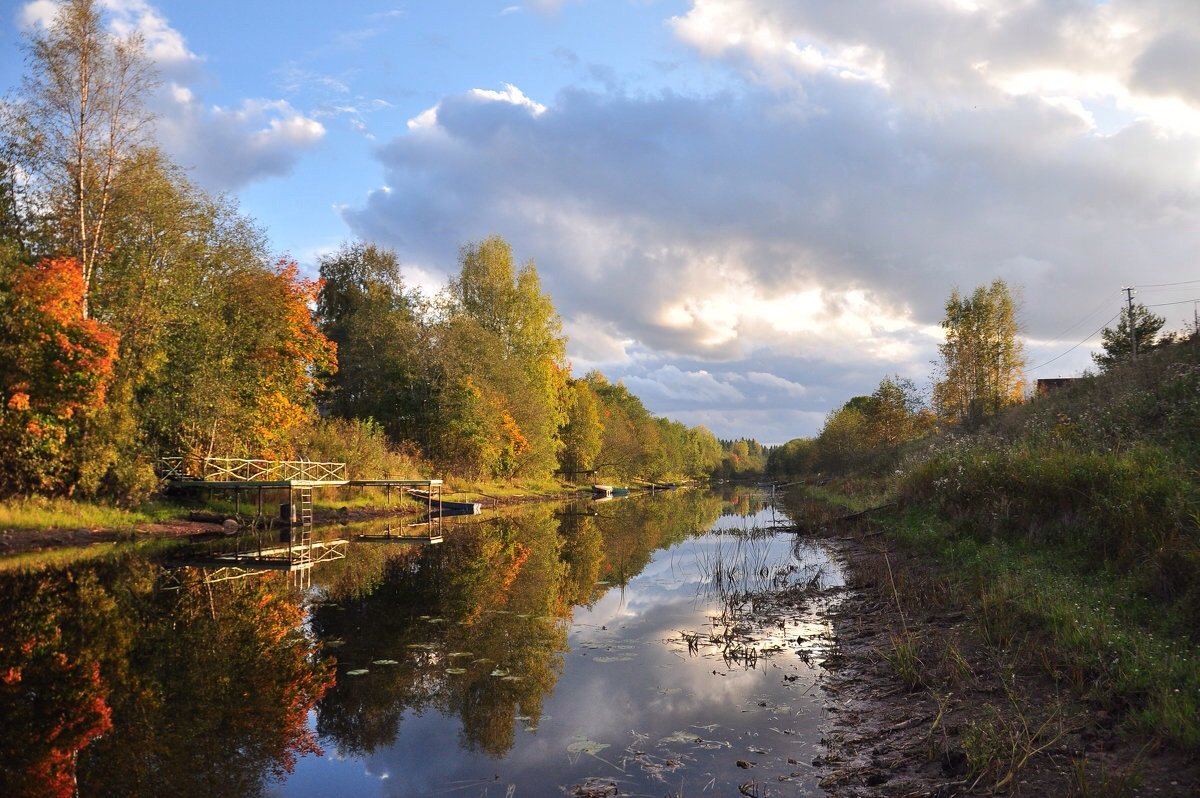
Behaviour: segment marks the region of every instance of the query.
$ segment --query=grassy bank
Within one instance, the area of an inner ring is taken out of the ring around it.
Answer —
[[[1094,704],[1126,722],[1131,729],[1153,735],[1189,751],[1200,751],[1200,647],[1187,632],[1194,631],[1195,617],[1183,615],[1144,592],[1137,576],[1107,568],[1099,568],[1085,555],[1053,546],[1030,546],[999,539],[981,540],[958,529],[928,507],[909,507],[877,520],[903,550],[918,556],[930,569],[908,580],[909,589],[924,603],[935,602],[959,606],[971,614],[982,640],[994,648],[1016,653]]]
[[[919,606],[944,603],[967,611],[985,643],[1032,663],[1132,729],[1193,753],[1200,752],[1200,476],[1200,344],[1194,339],[1073,383],[1066,389],[1010,409],[971,432],[952,428],[908,445],[886,476],[851,474],[822,487],[806,487],[801,501],[820,501],[832,517],[895,501],[895,506],[870,515],[871,522],[913,565],[893,586]]]
[[[171,519],[186,513],[186,508],[166,501],[158,501],[130,509],[100,503],[60,498],[33,497],[0,501],[0,530],[74,529],[79,528],[132,532],[137,524]]]

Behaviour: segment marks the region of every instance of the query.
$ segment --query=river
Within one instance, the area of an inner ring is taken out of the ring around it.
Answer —
[[[136,557],[37,574],[0,576],[0,597],[9,609],[0,631],[0,697],[9,737],[0,746],[9,785],[37,794],[132,795],[411,796],[820,795],[813,766],[825,718],[820,679],[830,634],[824,611],[842,576],[821,546],[770,528],[790,523],[770,495],[728,487],[723,493],[694,490],[567,505],[542,505],[450,523],[441,544],[351,543],[345,559],[318,565],[302,589],[277,572],[212,583],[212,572]]]

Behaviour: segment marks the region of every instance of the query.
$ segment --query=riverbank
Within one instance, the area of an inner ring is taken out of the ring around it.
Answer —
[[[934,514],[916,507],[888,507],[844,521],[836,520],[884,502],[861,486],[834,485],[789,496],[791,515],[805,520],[804,533],[826,538],[840,550],[850,589],[830,613],[838,645],[825,684],[832,721],[826,735],[822,785],[834,796],[998,794],[1091,796],[1192,795],[1200,793],[1200,768],[1186,735],[1196,716],[1186,717],[1197,684],[1195,648],[1187,640],[1154,638],[1144,613],[1116,603],[1113,584],[1078,578],[1048,562],[1044,552],[1013,551],[996,542],[972,545],[957,540]],[[1133,694],[1131,680],[1138,673],[1142,682],[1160,689]]]
[[[163,497],[138,507],[124,508],[73,499],[33,497],[0,502],[0,564],[38,564],[41,560],[61,562],[66,555],[51,556],[51,552],[73,549],[86,549],[153,540],[201,540],[227,533],[226,520],[240,520],[236,503],[225,498]],[[447,501],[475,501],[488,509],[547,501],[561,501],[591,496],[590,486],[551,480],[500,483],[473,481],[453,477],[447,478],[442,497]],[[319,524],[367,521],[391,516],[402,517],[422,515],[427,509],[426,502],[383,493],[379,488],[358,489],[342,488],[332,489],[314,502],[314,520]],[[247,521],[243,507],[240,523]]]

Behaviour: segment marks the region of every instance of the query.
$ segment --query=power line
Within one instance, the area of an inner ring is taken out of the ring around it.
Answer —
[[[1057,339],[1073,331],[1077,328],[1091,319],[1094,315],[1105,307],[1112,300],[1107,297],[1091,311],[1071,326],[1054,336],[1052,336],[1052,340]]]
[[[1173,302],[1169,302],[1146,305],[1145,307],[1156,307],[1186,304],[1200,302],[1200,298],[1195,298],[1191,299],[1183,300]]]
[[[1139,285],[1138,288],[1151,288],[1168,287],[1193,284],[1200,283],[1200,279],[1196,280],[1192,280],[1168,283]]]
[[[1098,328],[1081,341],[1062,353],[1038,365],[1024,371],[1025,375],[1054,362],[1070,353],[1102,331],[1110,323],[1121,315],[1119,311]]]

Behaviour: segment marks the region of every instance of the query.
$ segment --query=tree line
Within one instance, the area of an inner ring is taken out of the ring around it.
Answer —
[[[145,99],[158,83],[138,33],[120,38],[108,30],[96,0],[67,0],[49,26],[27,37],[25,81],[2,108],[4,132],[0,144],[0,494],[43,492],[138,500],[156,490],[155,455],[347,459],[364,474],[433,468],[486,478],[544,478],[557,471],[653,479],[706,475],[721,461],[722,448],[710,431],[655,417],[624,386],[596,373],[572,376],[559,316],[531,261],[518,265],[507,242],[497,236],[462,247],[457,275],[442,294],[430,298],[404,285],[395,253],[366,242],[350,243],[320,261],[320,279],[306,279],[295,260],[271,254],[263,230],[228,197],[207,194],[157,148]]]
[[[896,466],[907,447],[940,429],[975,429],[1007,408],[1024,401],[1026,390],[1026,365],[1015,298],[1005,281],[998,279],[963,296],[956,287],[947,300],[941,325],[946,334],[932,378],[932,394],[928,398],[912,380],[895,375],[884,378],[872,394],[853,397],[829,414],[815,438],[796,438],[770,451],[766,470],[773,474],[883,472]],[[1122,309],[1116,325],[1102,330],[1102,350],[1092,355],[1095,364],[1104,372],[1142,353],[1183,340],[1186,333],[1160,334],[1166,320],[1137,303]]]

